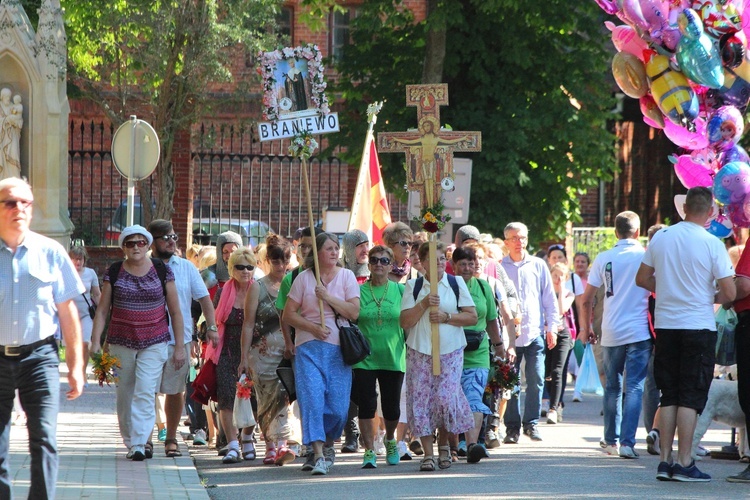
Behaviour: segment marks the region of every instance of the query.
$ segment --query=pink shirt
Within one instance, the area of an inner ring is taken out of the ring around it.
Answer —
[[[316,324],[320,324],[320,313],[319,302],[315,294],[316,280],[312,270],[305,270],[297,276],[293,283],[288,297],[297,303],[301,304],[299,312],[304,318]],[[360,288],[353,273],[347,269],[341,268],[327,286],[328,292],[336,298],[347,301],[352,298],[360,298]],[[335,345],[339,345],[339,332],[335,322],[335,316],[332,308],[324,301],[323,306],[325,322],[331,333],[325,341]],[[312,340],[317,340],[312,333],[297,329],[295,343],[298,346]],[[347,320],[342,317],[339,322],[345,326]]]

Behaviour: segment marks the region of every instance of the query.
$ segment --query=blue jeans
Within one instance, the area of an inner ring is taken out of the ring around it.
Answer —
[[[649,338],[648,340],[612,347],[602,347],[603,361],[606,377],[606,385],[604,397],[604,432],[605,442],[610,445],[616,444],[619,439],[621,445],[633,447],[635,443],[635,438],[642,406],[643,389],[653,345]],[[623,372],[626,372],[625,385],[625,396],[623,401]]]
[[[51,499],[55,497],[58,466],[58,457],[56,439],[57,416],[59,408],[60,386],[58,366],[59,360],[56,344],[48,343],[36,349],[27,355],[18,357],[6,357],[0,354],[0,498],[11,498],[11,483],[8,464],[11,413],[16,389],[18,389],[21,403],[27,417],[27,428],[29,436],[29,450],[31,458],[29,498],[40,499]]]
[[[523,418],[523,425],[524,429],[537,426],[540,415],[545,366],[544,343],[544,336],[540,335],[527,346],[516,346],[517,361],[516,366],[520,368],[522,360],[526,357],[525,376],[527,385]],[[514,393],[507,405],[504,420],[507,430],[520,430],[521,426],[520,405],[519,393]]]

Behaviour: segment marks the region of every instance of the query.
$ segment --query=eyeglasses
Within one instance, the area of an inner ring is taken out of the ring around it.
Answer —
[[[397,244],[405,248],[410,246],[412,242],[403,240],[402,241],[398,241]]]
[[[0,201],[5,208],[9,210],[14,210],[17,206],[20,211],[25,210],[32,205],[33,201],[25,200],[14,200],[10,199],[8,200],[4,200]]]
[[[123,245],[125,248],[132,249],[137,246],[137,247],[142,248],[147,246],[149,241],[145,240],[132,240],[130,241],[124,242]]]
[[[177,242],[179,237],[177,234],[172,234],[168,235],[164,235],[160,237],[156,238],[157,239],[166,242],[172,241]]]
[[[514,237],[509,237],[505,239],[505,241],[514,243],[515,242],[522,241],[527,241],[528,239],[528,237],[524,236],[512,236]]]
[[[234,265],[234,269],[240,271],[248,270],[249,271],[253,271],[255,268],[255,266],[249,265]]]
[[[384,266],[390,265],[391,263],[391,259],[387,257],[374,257],[374,256],[369,258],[369,264],[373,265],[377,265],[379,263]]]

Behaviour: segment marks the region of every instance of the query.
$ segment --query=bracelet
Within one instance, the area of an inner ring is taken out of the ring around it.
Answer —
[[[491,344],[495,347],[499,347],[504,345],[504,343],[503,342],[500,342],[496,343]]]

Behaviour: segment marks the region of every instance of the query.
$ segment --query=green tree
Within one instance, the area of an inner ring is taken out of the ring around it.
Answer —
[[[497,235],[509,220],[523,220],[538,238],[564,235],[566,221],[580,222],[579,196],[601,179],[608,179],[616,166],[613,150],[615,140],[607,128],[607,120],[613,119],[614,100],[608,79],[609,43],[601,28],[603,14],[594,2],[572,3],[560,0],[533,3],[507,0],[446,0],[437,4],[446,15],[446,47],[443,81],[449,84],[451,106],[443,109],[441,119],[458,130],[480,130],[483,134],[483,152],[469,155],[474,160],[470,220]],[[361,151],[364,123],[352,110],[361,113],[371,100],[389,99],[378,121],[378,130],[400,130],[417,125],[414,108],[404,109],[404,84],[420,82],[425,54],[425,43],[429,21],[415,25],[397,2],[374,0],[367,2],[352,25],[352,45],[347,47],[338,68],[341,74],[337,88],[346,101],[341,130],[353,130],[333,138],[349,146],[354,163]],[[380,156],[391,186],[403,186],[403,158],[389,162],[390,155]]]
[[[98,104],[115,126],[121,124],[133,113],[151,123],[159,135],[161,143],[161,157],[157,170],[158,196],[155,217],[170,218],[173,211],[172,201],[175,189],[172,160],[175,136],[181,130],[187,130],[196,118],[206,113],[209,106],[218,102],[206,92],[210,84],[230,82],[232,78],[232,62],[243,52],[252,54],[262,47],[268,47],[275,43],[273,36],[274,18],[281,0],[62,0],[68,40],[69,89],[72,96],[91,100]],[[142,205],[148,212],[151,206],[149,193],[141,189]],[[239,82],[237,98],[247,98],[242,86],[251,82]]]

